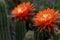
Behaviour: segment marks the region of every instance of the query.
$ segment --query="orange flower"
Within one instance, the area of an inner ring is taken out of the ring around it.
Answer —
[[[28,19],[32,13],[31,12],[36,9],[34,8],[33,8],[31,4],[29,3],[31,2],[26,2],[28,3],[23,3],[18,5],[13,11],[12,9],[12,14],[15,15],[19,17],[17,20],[21,20],[24,19],[28,20]]]
[[[49,33],[51,31],[51,27],[55,27],[58,26],[54,23],[56,22],[60,23],[60,20],[57,20],[57,18],[60,18],[60,16],[58,14],[59,12],[49,8],[48,9],[38,12],[35,18],[34,19],[33,17],[34,23],[35,21],[34,26],[40,26],[41,30],[40,28],[40,32],[45,29],[48,28]]]

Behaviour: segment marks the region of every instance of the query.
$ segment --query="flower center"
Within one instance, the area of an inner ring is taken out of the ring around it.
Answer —
[[[18,13],[21,13],[19,12],[23,13],[27,8],[25,6],[17,9]]]
[[[51,18],[51,14],[43,14],[41,18],[42,21],[46,21],[50,19]]]

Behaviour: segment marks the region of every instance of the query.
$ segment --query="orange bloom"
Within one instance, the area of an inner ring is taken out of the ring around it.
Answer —
[[[51,31],[51,27],[57,27],[57,24],[56,26],[55,22],[60,23],[60,20],[57,20],[57,18],[60,18],[60,16],[58,14],[59,12],[49,8],[48,9],[38,12],[35,18],[34,19],[33,17],[34,23],[35,21],[34,26],[40,26],[40,32],[43,30],[48,28],[47,32],[48,30],[50,32]]]
[[[13,11],[12,9],[12,14],[15,15],[19,17],[17,20],[21,20],[24,19],[28,20],[28,19],[32,13],[31,12],[36,9],[34,8],[33,8],[31,4],[29,3],[31,2],[26,2],[28,3],[23,3],[18,5]]]

